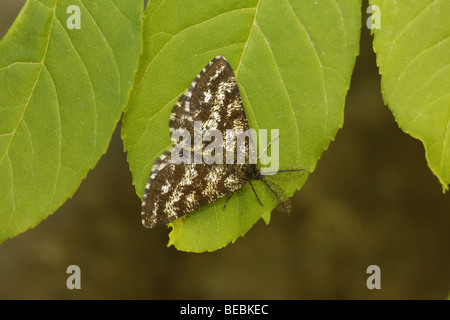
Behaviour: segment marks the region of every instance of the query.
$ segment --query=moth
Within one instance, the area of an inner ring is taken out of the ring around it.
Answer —
[[[263,205],[253,186],[252,181],[259,180],[264,182],[281,203],[282,200],[272,187],[265,179],[257,165],[250,162],[247,155],[243,163],[221,164],[193,163],[178,163],[174,161],[172,151],[168,150],[157,159],[153,167],[143,196],[141,218],[144,226],[150,228],[165,224],[191,212],[220,198],[227,196],[224,208],[228,200],[235,192],[249,184],[254,192],[259,203]],[[202,124],[201,130],[203,134],[212,128],[224,132],[228,129],[246,132],[249,128],[235,76],[229,62],[222,56],[217,56],[198,74],[185,94],[182,95],[172,110],[169,125],[171,134],[177,130],[187,130],[193,138],[196,122]],[[245,153],[254,146],[251,137],[245,145]],[[194,158],[194,150],[188,146],[188,150]],[[172,138],[173,145],[178,143]],[[283,170],[287,171],[299,171],[297,170]]]

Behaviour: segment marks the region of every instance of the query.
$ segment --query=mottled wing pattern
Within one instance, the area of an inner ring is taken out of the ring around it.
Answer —
[[[202,206],[212,202],[243,187],[249,181],[241,169],[243,165],[235,164],[174,164],[171,160],[171,154],[168,150],[155,163],[143,197],[142,210],[142,221],[145,227],[153,227],[170,222]],[[202,121],[202,133],[215,129],[220,130],[225,138],[226,129],[247,131],[249,127],[245,114],[235,77],[231,67],[225,58],[219,56],[212,60],[198,75],[187,92],[182,95],[172,111],[169,124],[171,132],[178,129],[184,129],[189,131],[192,138],[194,134],[194,121]],[[231,147],[235,148],[234,142]],[[193,160],[193,149],[191,149],[192,155]],[[249,143],[253,143],[250,138]]]
[[[189,164],[185,165],[179,164],[176,165],[170,162],[170,153],[157,166],[161,168],[149,182],[147,191],[145,195],[147,202],[144,198],[142,221],[143,225],[150,228],[167,223],[216,200],[241,188],[248,181],[241,179],[236,179],[235,173],[230,171],[230,166],[225,165]]]
[[[246,132],[249,128],[235,76],[232,69],[225,57],[219,56],[212,60],[201,72],[193,82],[191,87],[187,93],[186,108],[193,121],[201,121],[202,125],[202,131],[205,135],[211,130],[219,130],[225,139],[227,133],[227,129],[231,129],[235,132]],[[228,144],[223,147],[229,150],[233,150],[235,154],[233,163],[237,163],[236,144],[236,139],[230,139]],[[250,137],[249,143],[253,145],[253,142]],[[206,147],[203,141],[202,150]],[[244,151],[246,155],[249,153]]]
[[[235,77],[232,69],[227,60],[223,56],[218,56],[211,61],[197,76],[192,83],[188,91],[182,95],[172,111],[169,124],[170,132],[179,129],[188,130],[193,138],[194,130],[194,121],[201,121],[202,125],[202,130],[204,133],[210,130],[219,129],[224,136],[227,129],[247,131],[249,127]]]
[[[171,137],[174,130],[179,129],[188,130],[192,136],[194,132],[193,120],[189,113],[187,109],[186,101],[187,97],[187,92],[180,97],[177,103],[173,108],[171,113],[169,125]],[[178,141],[172,141],[174,145]]]
[[[202,71],[196,78],[187,94],[186,104],[188,112],[194,121],[202,121],[203,127],[203,131],[214,129],[218,129],[225,134],[226,129],[241,129],[245,131],[249,129],[248,123],[245,114],[235,76],[231,67],[225,58],[219,56],[212,60]]]

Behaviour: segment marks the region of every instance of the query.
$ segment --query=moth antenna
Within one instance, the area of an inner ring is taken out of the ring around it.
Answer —
[[[263,206],[263,204],[259,198],[250,180],[248,181],[257,199],[261,206]]]
[[[280,137],[280,135],[278,135],[278,136],[271,140],[269,144],[268,144],[260,155],[257,160],[259,161],[260,159],[264,154],[265,153],[266,153],[268,148],[274,141]]]

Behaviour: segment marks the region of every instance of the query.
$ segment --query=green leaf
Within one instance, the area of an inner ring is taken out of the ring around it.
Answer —
[[[270,129],[280,129],[280,168],[304,168],[312,171],[321,155],[342,125],[344,102],[358,48],[360,25],[360,0],[303,1],[297,0],[265,0],[213,1],[193,1],[189,0],[165,1],[149,1],[144,20],[144,49],[127,109],[124,116],[122,134],[137,193],[142,196],[154,162],[161,153],[170,147],[169,118],[173,106],[204,66],[217,55],[225,56],[235,71],[250,127],[256,130],[267,129],[270,137]],[[262,217],[267,224],[276,201],[261,181],[255,181],[255,189],[264,203],[263,208],[258,202],[249,185],[235,193],[223,211],[225,199],[221,199],[171,223],[170,244],[180,250],[197,252],[217,250],[243,235]],[[305,183],[306,175],[294,177],[279,172],[273,179],[281,180],[277,184],[290,196]]]
[[[429,167],[442,184],[444,191],[448,189],[450,181],[450,22],[450,1],[445,0],[395,1],[374,0],[370,3],[380,6],[381,15],[381,29],[374,29],[374,49],[377,54],[377,60],[382,78],[381,85],[384,100],[392,112],[400,128],[407,133],[423,142]]]
[[[141,31],[142,1],[106,0],[102,1],[78,0],[28,0],[13,25],[0,43],[0,237],[0,241],[16,235],[37,224],[53,212],[73,194],[90,168],[94,167],[100,157],[106,150],[127,99],[141,46]],[[69,29],[66,20],[76,12],[66,10],[71,4],[80,8],[80,29]]]

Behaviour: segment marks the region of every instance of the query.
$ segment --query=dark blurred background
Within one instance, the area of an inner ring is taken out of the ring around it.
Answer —
[[[380,91],[380,78],[371,44],[370,31],[365,27],[367,2],[363,1],[363,23],[360,54],[357,58],[350,90],[347,95],[344,126],[318,163],[316,170],[293,198],[293,212],[289,215],[274,211],[269,226],[260,221],[243,238],[214,253],[190,254],[166,247],[169,231],[164,227],[151,230],[143,228],[140,221],[140,200],[133,187],[118,127],[107,152],[83,182],[77,192],[57,211],[36,227],[0,245],[0,299],[274,299],[442,299],[448,296],[450,288],[450,194],[443,194],[438,180],[428,168],[422,143],[401,132],[388,108],[383,103]],[[0,38],[4,35],[24,4],[24,0],[0,0]],[[73,263],[81,267],[81,290],[68,290],[66,286],[66,268]],[[366,286],[366,268],[373,263],[381,268],[381,290],[369,290]]]

